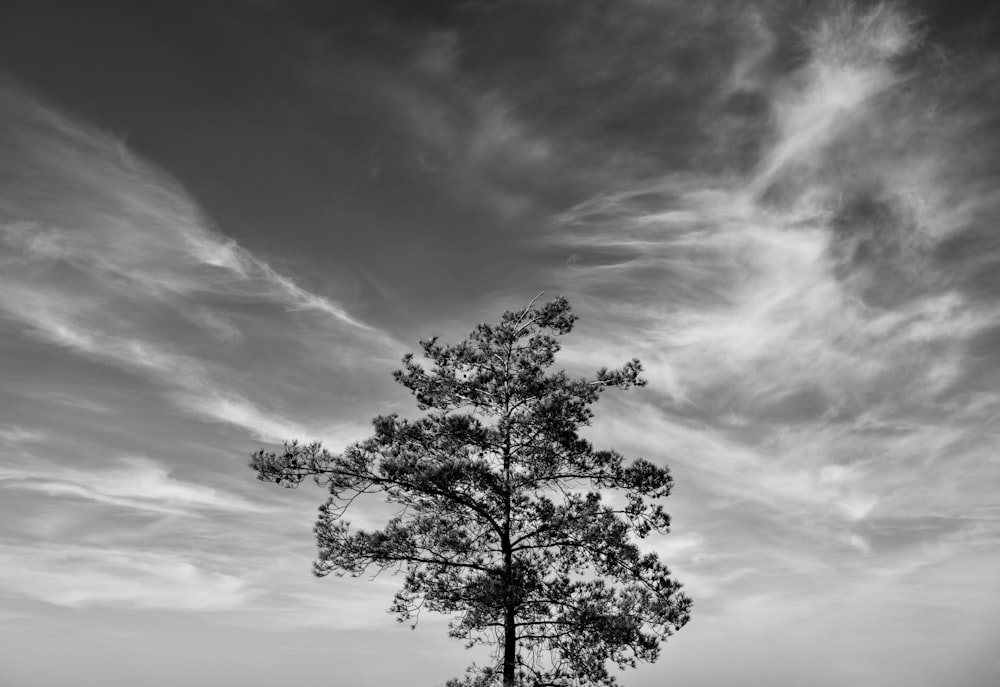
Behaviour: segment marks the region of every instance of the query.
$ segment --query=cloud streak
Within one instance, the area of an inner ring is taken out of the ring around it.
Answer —
[[[225,494],[213,488],[174,479],[166,468],[147,458],[130,458],[121,461],[122,467],[110,469],[77,469],[47,464],[36,460],[25,466],[0,469],[0,487],[35,491],[56,497],[66,497],[93,501],[104,504],[171,514],[196,514],[202,510],[213,511],[255,512],[261,508],[234,494]]]
[[[35,547],[30,550],[3,545],[0,549],[0,559],[4,563],[0,577],[7,592],[21,594],[54,604],[74,608],[101,606],[148,609],[170,609],[184,611],[217,611],[232,608],[243,603],[247,597],[244,583],[236,576],[201,568],[180,555],[129,550],[113,550],[82,547]]]
[[[108,282],[121,281],[151,297],[181,297],[197,293],[251,297],[295,310],[319,311],[354,329],[371,332],[372,328],[353,318],[339,303],[305,290],[233,242],[214,232],[184,190],[167,174],[135,156],[121,140],[95,128],[82,125],[33,100],[17,88],[5,84],[2,99],[4,126],[3,146],[10,166],[17,168],[19,178],[9,179],[1,209],[5,219],[2,237],[14,254],[8,257],[9,264],[66,262]],[[30,188],[22,184],[31,178]]]
[[[33,101],[18,89],[5,85],[0,102],[0,143],[12,173],[4,177],[0,205],[0,242],[3,246],[0,313],[25,333],[100,362],[141,374],[165,388],[181,407],[209,419],[235,424],[270,442],[290,436],[331,435],[321,427],[307,428],[248,398],[249,386],[234,377],[234,368],[251,363],[247,353],[264,335],[299,358],[322,340],[374,360],[394,358],[397,347],[389,336],[358,320],[330,298],[309,291],[212,229],[188,195],[166,174],[138,158],[117,138],[72,120]]]
[[[650,386],[604,399],[588,435],[596,445],[668,463],[677,483],[669,502],[674,534],[650,540],[696,600],[695,618],[635,684],[756,682],[778,685],[995,684],[996,594],[1000,420],[1000,208],[994,14],[925,2],[926,18],[904,2],[511,2],[256,4],[189,14],[187,9],[79,13],[53,40],[58,67],[22,45],[21,69],[54,98],[124,130],[120,136],[85,124],[5,83],[0,91],[0,323],[3,333],[0,443],[9,458],[0,477],[6,516],[0,519],[0,582],[9,610],[75,629],[108,608],[144,611],[101,615],[141,645],[143,623],[221,621],[217,636],[256,636],[283,666],[307,634],[320,655],[378,682],[352,651],[369,630],[378,646],[393,646],[383,612],[397,580],[318,581],[307,575],[317,492],[267,491],[240,459],[260,441],[323,439],[334,450],[367,434],[366,418],[414,407],[386,373],[417,337],[439,333],[448,341],[541,291],[566,294],[582,318],[559,358],[575,373],[639,356]],[[137,53],[128,71],[80,48],[103,54]],[[354,522],[364,528],[384,512],[359,502]],[[17,31],[9,31],[0,51],[17,59]],[[131,72],[151,75],[144,91]],[[402,345],[372,322],[405,336]],[[414,652],[413,669],[433,661]]]
[[[940,80],[949,63],[928,56],[920,21],[899,5],[885,3],[863,7],[843,3],[801,32],[805,55],[776,78],[759,77],[777,29],[762,28],[724,86],[721,99],[752,93],[768,106],[746,130],[760,132],[755,165],[649,176],[624,184],[609,177],[607,190],[561,214],[539,243],[570,255],[561,275],[581,297],[584,315],[605,321],[571,357],[578,364],[631,350],[645,361],[656,397],[652,405],[630,402],[611,411],[619,418],[597,427],[599,437],[638,436],[636,450],[650,456],[663,452],[699,499],[704,548],[728,551],[755,571],[736,584],[744,592],[757,580],[779,585],[798,577],[835,585],[840,574],[884,571],[895,581],[915,578],[888,573],[897,555],[919,566],[936,566],[938,545],[958,556],[982,556],[966,538],[973,532],[989,532],[991,557],[1000,528],[988,489],[1000,475],[987,447],[996,443],[1000,395],[970,381],[977,371],[1000,363],[997,350],[977,346],[1000,327],[1000,309],[964,281],[982,264],[994,264],[1000,255],[983,237],[982,218],[1000,216],[999,196],[984,182],[976,155],[965,163],[959,158],[972,147],[997,142],[997,132],[983,127],[986,112],[943,106]],[[737,511],[786,542],[784,546],[761,543],[751,552],[728,529],[726,515]],[[730,588],[726,576],[734,562],[684,561],[704,589]],[[974,90],[981,75],[974,73],[949,85],[952,94]],[[930,517],[949,518],[953,533],[919,527]],[[972,239],[989,252],[973,256],[956,248]],[[952,613],[973,612],[967,598],[947,605]]]

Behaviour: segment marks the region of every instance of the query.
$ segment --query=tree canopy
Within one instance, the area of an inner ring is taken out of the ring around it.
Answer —
[[[471,666],[465,677],[447,684],[553,687],[616,684],[610,666],[626,667],[657,659],[661,642],[687,622],[691,603],[658,556],[640,549],[639,541],[651,533],[667,534],[671,522],[660,501],[672,491],[669,469],[641,458],[627,462],[613,450],[596,450],[578,431],[593,418],[592,406],[604,391],[645,385],[638,359],[616,369],[600,369],[593,378],[572,378],[564,371],[549,372],[560,346],[557,337],[571,332],[576,317],[562,297],[547,303],[504,313],[497,324],[479,324],[468,338],[456,344],[440,344],[436,337],[420,343],[428,368],[407,354],[394,378],[412,393],[422,414],[416,420],[387,415],[374,418],[374,435],[335,455],[318,444],[286,443],[282,452],[257,451],[250,460],[260,479],[294,487],[310,476],[329,491],[315,527],[319,553],[313,569],[317,576],[391,570],[404,576],[390,608],[401,621],[413,621],[423,609],[450,615],[449,634],[471,646],[485,644],[494,648],[492,665]],[[346,516],[359,497],[380,496],[400,508],[379,530],[352,529]]]

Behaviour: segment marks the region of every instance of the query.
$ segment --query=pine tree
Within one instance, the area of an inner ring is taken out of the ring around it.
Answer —
[[[472,645],[493,646],[494,665],[470,667],[465,678],[449,680],[448,685],[559,686],[616,684],[608,665],[622,668],[657,659],[661,642],[688,621],[690,602],[656,554],[642,552],[637,542],[651,533],[667,534],[670,521],[659,501],[669,494],[673,483],[668,469],[641,458],[627,463],[618,452],[596,449],[578,433],[594,416],[591,408],[603,391],[645,385],[637,359],[616,370],[601,369],[593,379],[573,379],[563,371],[549,372],[560,346],[556,337],[570,332],[576,319],[564,298],[503,314],[498,324],[479,324],[467,339],[454,345],[441,345],[436,338],[420,342],[430,370],[406,355],[394,378],[414,395],[422,416],[412,420],[391,415],[374,418],[374,435],[336,455],[315,444],[286,443],[281,453],[258,451],[250,460],[260,479],[292,487],[311,476],[330,491],[315,527],[319,550],[314,574],[360,575],[367,571],[392,570],[405,575],[391,607],[401,621],[413,621],[423,609],[450,615],[449,634]],[[358,498],[377,495],[401,508],[379,531],[352,529],[345,517]]]

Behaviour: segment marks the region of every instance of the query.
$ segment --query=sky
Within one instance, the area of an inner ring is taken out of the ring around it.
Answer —
[[[567,296],[581,320],[564,342],[559,364],[578,373],[640,357],[650,385],[603,399],[586,434],[596,445],[669,465],[675,478],[672,534],[650,541],[694,600],[691,622],[665,644],[659,662],[620,675],[623,685],[997,687],[1000,673],[1000,10],[992,3],[684,0],[239,1],[229,2],[5,0],[0,18],[0,686],[346,685],[441,684],[474,658],[430,615],[413,632],[386,612],[399,579],[314,579],[312,523],[323,492],[259,483],[247,455],[287,439],[320,440],[333,451],[366,437],[375,414],[417,412],[390,374],[420,339],[437,333],[450,342],[541,293]],[[361,504],[355,522],[377,517],[378,504]]]

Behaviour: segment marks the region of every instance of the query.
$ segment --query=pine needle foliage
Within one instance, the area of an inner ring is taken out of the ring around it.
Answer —
[[[335,455],[318,444],[286,443],[282,452],[257,451],[250,460],[260,479],[292,487],[311,477],[330,492],[315,527],[319,551],[314,574],[359,575],[387,570],[402,574],[402,583],[390,607],[400,620],[414,623],[423,609],[450,615],[449,634],[471,646],[486,644],[493,649],[492,665],[472,665],[463,678],[449,680],[448,686],[558,687],[609,686],[617,683],[610,670],[656,660],[663,640],[688,621],[690,602],[659,557],[640,549],[640,539],[669,531],[670,519],[660,502],[672,491],[669,469],[641,458],[627,462],[613,450],[597,450],[578,433],[593,417],[592,407],[604,391],[645,385],[638,359],[616,369],[600,369],[593,378],[571,378],[565,371],[550,371],[560,347],[558,337],[570,333],[576,318],[562,297],[503,314],[498,323],[478,325],[468,338],[456,344],[440,344],[436,337],[420,343],[428,368],[407,354],[394,379],[412,393],[422,415],[415,420],[389,415],[374,418],[374,435]],[[399,508],[381,529],[369,531],[351,527],[346,515],[360,497],[381,497]]]

